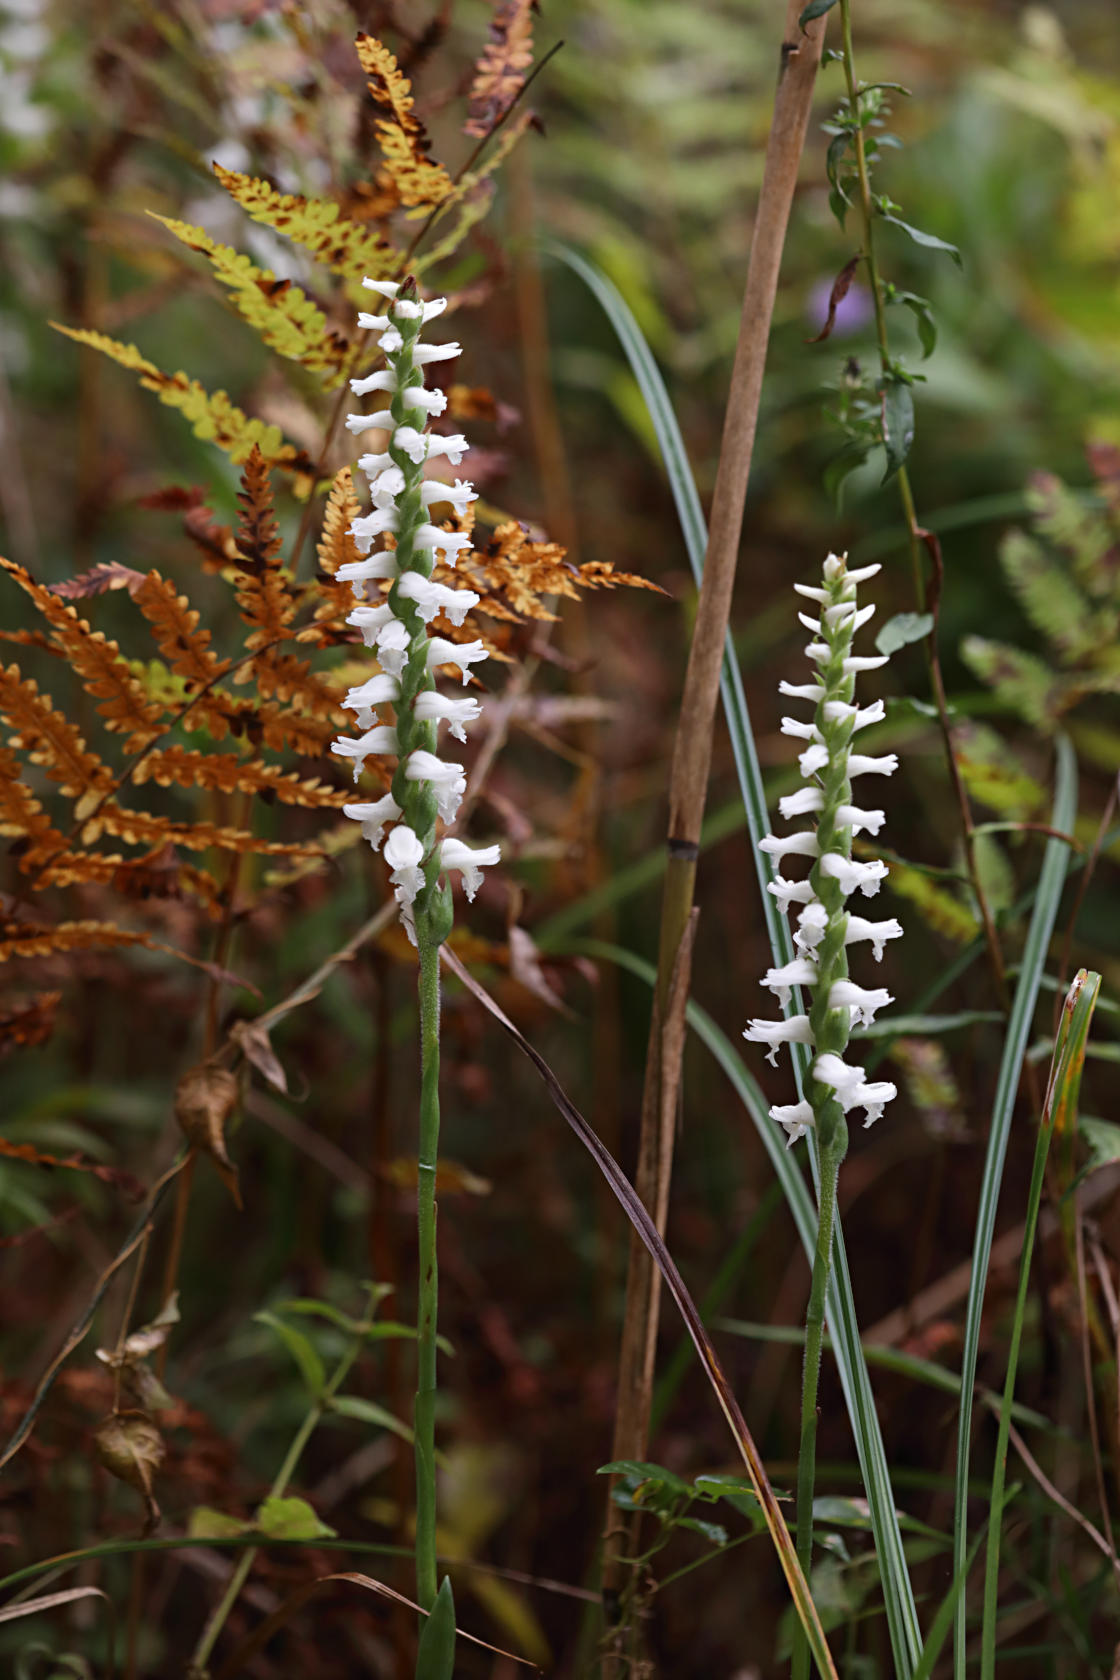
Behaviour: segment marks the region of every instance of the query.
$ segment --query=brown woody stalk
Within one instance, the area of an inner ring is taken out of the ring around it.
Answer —
[[[805,0],[787,0],[777,92],[768,142],[711,513],[709,539],[672,760],[667,864],[662,899],[658,969],[648,1046],[635,1188],[662,1233],[666,1225],[688,994],[696,869],[709,773],[714,722],[770,328],[787,225],[797,180],[825,27],[823,18],[800,29],[797,21]],[[660,1299],[660,1277],[640,1242],[632,1236],[612,1458],[642,1460],[646,1455]],[[604,1544],[603,1590],[608,1615],[620,1592],[631,1525],[624,1513],[609,1504]],[[617,1672],[617,1659],[612,1657],[605,1672]]]

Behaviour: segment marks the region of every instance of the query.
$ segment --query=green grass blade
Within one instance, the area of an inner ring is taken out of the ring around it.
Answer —
[[[958,1574],[965,1562],[968,1548],[968,1516],[967,1503],[974,1388],[982,1310],[1009,1131],[1042,973],[1067,872],[1069,849],[1065,842],[1051,837],[1046,843],[1039,883],[1004,1044],[983,1172],[965,1324],[954,1516],[954,1571]],[[1068,737],[1057,737],[1056,787],[1050,827],[1066,833],[1071,832],[1076,814],[1077,765]],[[954,1622],[954,1680],[966,1680],[966,1596],[962,1593],[957,1603]]]
[[[1027,1207],[1020,1266],[1020,1277],[1010,1342],[990,1500],[991,1511],[1002,1510],[1011,1417],[1019,1352],[1030,1286],[1030,1270],[1050,1144],[1058,1121],[1073,1127],[1090,1026],[1101,983],[1101,975],[1080,970],[1066,997],[1054,1052],[1045,1107],[1039,1127]],[[993,1521],[988,1534],[981,1647],[981,1680],[995,1680],[1001,1523]]]
[[[434,1606],[423,1627],[419,1643],[415,1673],[417,1680],[452,1680],[454,1665],[456,1628],[454,1607],[450,1579],[444,1575]]]
[[[884,1446],[860,1340],[840,1217],[836,1219],[827,1315],[836,1337],[836,1357],[869,1502],[897,1680],[910,1680],[923,1643],[897,1518]],[[707,532],[683,440],[662,376],[630,309],[612,282],[584,257],[564,244],[549,240],[543,249],[578,275],[601,304],[618,337],[638,383],[658,439],[694,577],[699,583],[707,544]],[[770,826],[746,697],[729,635],[721,675],[721,697],[733,748],[763,912],[775,965],[787,963],[794,954],[788,926],[766,886],[770,867],[757,845]],[[811,1226],[810,1256],[815,1242],[816,1215],[795,1160],[788,1160],[758,1088],[754,1086],[762,1105],[759,1128],[780,1176],[804,1242],[801,1222],[807,1208]],[[807,1063],[802,1046],[794,1046],[794,1071],[800,1096]],[[815,1140],[810,1139],[810,1160],[815,1182],[818,1176]],[[794,1204],[794,1179],[803,1199]]]

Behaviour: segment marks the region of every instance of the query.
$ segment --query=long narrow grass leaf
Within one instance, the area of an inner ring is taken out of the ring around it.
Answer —
[[[968,1551],[968,1491],[974,1387],[982,1314],[1001,1183],[1012,1116],[1043,970],[1067,872],[1069,849],[1064,841],[1052,837],[1046,843],[1039,883],[1006,1034],[996,1090],[982,1180],[965,1321],[954,1512],[954,1570],[959,1573]],[[1061,832],[1071,831],[1076,813],[1077,765],[1068,737],[1057,737],[1056,787],[1050,826]],[[966,1680],[966,1599],[963,1593],[957,1603],[954,1622],[954,1671],[956,1680]]]

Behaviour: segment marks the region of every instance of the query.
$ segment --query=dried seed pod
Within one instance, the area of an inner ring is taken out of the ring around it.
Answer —
[[[165,1456],[166,1448],[158,1428],[144,1412],[125,1411],[111,1414],[99,1426],[93,1439],[99,1461],[113,1475],[137,1491],[144,1501],[146,1509],[145,1534],[149,1533],[159,1524],[160,1512],[153,1493],[153,1482]]]
[[[226,1150],[224,1128],[238,1098],[238,1081],[229,1070],[210,1063],[203,1063],[191,1069],[180,1079],[175,1096],[175,1115],[187,1139],[194,1149],[210,1155],[239,1209],[242,1205],[236,1169]]]

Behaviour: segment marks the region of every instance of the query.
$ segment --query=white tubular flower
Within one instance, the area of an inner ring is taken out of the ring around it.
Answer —
[[[769,969],[760,984],[773,992],[783,1010],[789,1006],[793,986],[816,986],[819,972],[815,964],[802,955],[780,967]]]
[[[417,572],[408,572],[401,578],[399,593],[401,597],[414,601],[425,623],[441,612],[445,613],[452,624],[457,627],[463,624],[466,614],[479,603],[480,595],[468,589],[456,590],[422,577]]]
[[[790,1105],[773,1105],[769,1111],[770,1117],[785,1129],[787,1136],[787,1147],[791,1147],[810,1130],[814,1129],[816,1124],[812,1105],[805,1101]]]
[[[468,532],[443,530],[428,509],[449,508],[463,521],[477,495],[468,480],[425,477],[425,462],[438,458],[457,466],[469,446],[462,434],[438,435],[426,430],[430,419],[448,409],[446,393],[425,387],[423,367],[459,356],[459,344],[420,344],[421,329],[446,309],[446,299],[421,300],[414,283],[366,279],[362,284],[386,300],[382,312],[359,312],[359,327],[379,335],[389,365],[349,382],[356,397],[380,396],[371,412],[350,414],[345,425],[354,437],[383,433],[384,447],[360,455],[358,466],[369,478],[371,507],[351,522],[350,535],[363,558],[340,566],[337,576],[352,585],[357,603],[346,620],[376,654],[382,670],[348,690],[345,702],[364,734],[334,741],[331,752],[352,762],[356,781],[370,755],[394,754],[398,762],[390,793],[343,806],[374,849],[382,845],[404,925],[424,950],[448,937],[452,916],[447,871],[459,870],[469,899],[476,893],[483,868],[499,863],[498,846],[473,849],[457,839],[443,838],[439,825],[454,822],[467,786],[463,764],[443,761],[435,752],[441,720],[459,740],[482,710],[474,697],[448,698],[435,690],[433,672],[455,664],[467,683],[472,665],[488,657],[481,639],[460,643],[427,634],[427,622],[441,612],[459,629],[480,598],[473,590],[449,588],[431,577],[438,558],[451,567],[473,545]],[[376,723],[376,707],[395,706],[396,725]],[[390,587],[367,603],[363,592],[371,582]],[[378,537],[393,535],[396,546],[371,552]]]
[[[852,721],[854,731],[885,720],[885,704],[880,698],[867,707],[862,709],[844,702],[834,701],[827,701],[824,706],[825,721],[831,723],[846,721]]]
[[[790,881],[777,874],[773,880],[767,883],[767,891],[775,897],[780,913],[787,913],[792,902],[806,904],[813,895],[813,890],[810,881]]]
[[[787,1011],[795,987],[806,987],[812,995],[806,1012],[775,1022],[752,1020],[743,1036],[764,1045],[773,1063],[780,1043],[811,1046],[812,1081],[805,1101],[769,1110],[792,1144],[812,1128],[818,1135],[822,1163],[835,1172],[848,1138],[842,1114],[863,1106],[870,1125],[895,1093],[892,1084],[867,1082],[864,1069],[846,1064],[844,1054],[854,1025],[871,1027],[877,1011],[894,1001],[886,988],[865,988],[848,979],[848,947],[866,941],[879,961],[887,942],[903,933],[897,919],[874,922],[847,913],[846,900],[856,890],[873,897],[889,871],[881,860],[857,861],[850,854],[854,834],[878,834],[886,820],[885,813],[852,803],[851,777],[867,773],[891,774],[897,766],[897,755],[871,756],[850,751],[855,732],[885,720],[885,704],[880,698],[861,708],[853,698],[856,676],[885,664],[884,658],[858,656],[851,651],[854,634],[871,618],[875,607],[857,605],[857,586],[879,570],[877,566],[848,571],[845,557],[830,555],[824,563],[821,584],[797,585],[797,592],[817,605],[820,617],[797,614],[813,638],[804,651],[817,668],[813,682],[780,684],[781,694],[812,704],[812,718],[782,717],[781,733],[807,744],[797,758],[805,785],[778,801],[782,818],[811,817],[814,827],[782,837],[767,834],[758,844],[777,870],[788,855],[807,859],[807,877],[794,881],[777,873],[765,884],[782,912],[797,908],[793,960],[767,971],[762,981]]]
[[[441,847],[441,866],[445,869],[455,869],[460,871],[467,899],[473,901],[481,881],[483,868],[495,866],[500,860],[500,848],[497,844],[482,848],[471,848],[453,836],[443,839]]]
[[[849,804],[840,804],[836,810],[836,822],[839,827],[848,828],[855,834],[865,831],[877,836],[885,821],[885,813],[880,810],[868,811]]]
[[[846,980],[840,980],[833,983],[828,995],[828,1006],[830,1010],[846,1008],[850,1010],[853,1024],[872,1026],[876,1011],[889,1005],[894,1001],[892,995],[884,988],[866,989]]]
[[[873,954],[875,961],[881,961],[885,944],[888,940],[901,937],[903,932],[900,922],[894,918],[878,922],[872,922],[858,916],[848,916],[845,944],[849,944],[867,940],[872,943]]]
[[[479,640],[459,644],[437,636],[430,639],[427,651],[427,664],[429,671],[441,665],[454,664],[460,668],[464,686],[469,679],[469,666],[489,657],[483,642]]]
[[[435,690],[427,690],[418,696],[413,707],[414,716],[425,722],[448,721],[450,734],[461,741],[466,741],[464,725],[474,721],[481,715],[481,706],[474,697],[457,698],[446,696]]]
[[[366,757],[395,754],[397,750],[397,732],[393,726],[379,725],[368,730],[359,738],[341,737],[332,742],[331,751],[341,757],[350,757],[353,761],[353,778],[356,783],[363,769]]]
[[[466,788],[466,780],[463,765],[442,760],[425,749],[415,749],[404,764],[404,775],[409,782],[422,782],[428,785],[435,796],[440,816],[445,823],[453,823]]]
[[[399,682],[395,677],[383,672],[369,679],[363,684],[348,691],[343,703],[344,707],[356,713],[360,727],[370,729],[373,720],[372,708],[385,704],[394,704],[399,697]]]
[[[386,824],[399,818],[403,812],[391,794],[386,794],[377,801],[349,803],[343,806],[343,814],[360,823],[363,837],[377,850]]]
[[[829,922],[828,912],[819,900],[811,899],[798,916],[798,928],[794,936],[794,944],[804,954],[814,951],[823,941]]]
[[[385,858],[391,869],[391,879],[396,889],[397,902],[403,907],[411,906],[425,883],[423,864],[425,848],[414,830],[405,823],[398,823],[389,833],[383,848]]]
[[[453,486],[438,480],[424,480],[420,487],[421,501],[425,506],[445,502],[453,506],[457,515],[464,516],[468,504],[478,499],[477,494],[470,483],[457,479]]]
[[[837,853],[830,852],[821,857],[819,866],[821,874],[838,881],[842,894],[846,897],[858,888],[867,897],[877,895],[881,883],[889,873],[887,865],[879,859],[864,863],[847,858]]]
[[[339,567],[336,575],[340,580],[351,583],[356,597],[361,601],[364,597],[363,588],[366,581],[397,577],[397,563],[395,553],[387,550],[380,550],[361,561],[345,563]]]
[[[779,813],[783,818],[790,820],[798,816],[819,812],[822,807],[824,795],[820,787],[807,787],[779,800]]]
[[[780,865],[786,855],[815,857],[819,855],[819,842],[815,831],[800,831],[784,837],[766,836],[759,844],[759,849],[770,856],[776,865]]]
[[[775,1022],[758,1019],[750,1021],[742,1036],[749,1041],[766,1044],[768,1048],[766,1053],[771,1065],[777,1066],[777,1049],[783,1043],[797,1043],[812,1044],[813,1040],[808,1015],[801,1014]]]

